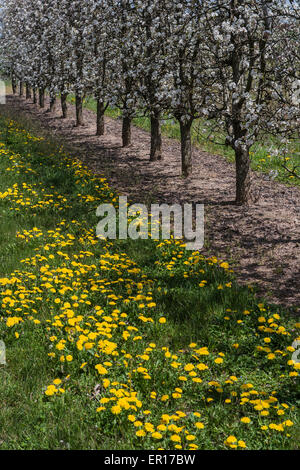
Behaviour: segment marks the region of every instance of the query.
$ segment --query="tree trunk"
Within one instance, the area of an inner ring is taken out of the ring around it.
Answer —
[[[12,74],[12,89],[14,96],[17,92],[17,83],[16,78],[14,74]]]
[[[246,205],[251,202],[251,188],[250,167],[249,148],[240,146],[235,149],[236,171],[236,201],[235,201],[237,205]]]
[[[37,90],[34,86],[33,91],[33,103],[36,104],[37,104]]]
[[[20,81],[19,92],[19,96],[22,97],[24,96],[24,85],[23,81]]]
[[[159,117],[160,117],[159,113],[155,113],[151,118],[151,142],[150,161],[157,161],[162,159],[162,144],[161,127]]]
[[[181,142],[181,152],[182,170],[182,174],[185,178],[190,175],[192,171],[192,151],[191,132],[192,120],[187,120],[189,121],[184,122],[180,119]]]
[[[131,123],[132,119],[130,117],[126,116],[123,118],[122,129],[122,145],[124,148],[130,146],[131,142]]]
[[[31,99],[31,89],[29,85],[29,84],[26,83],[26,99]]]
[[[76,103],[76,127],[79,127],[84,125],[83,120],[83,96],[78,93],[76,93],[76,99],[75,97]]]
[[[66,92],[62,92],[61,95],[61,104],[62,114],[62,118],[65,119],[68,117],[68,113],[67,98],[68,94]]]
[[[45,89],[43,88],[39,88],[39,104],[41,108],[44,108],[45,106]]]
[[[55,113],[56,112],[56,108],[57,102],[56,96],[55,94],[51,94],[50,97],[50,109],[49,109],[51,113]]]
[[[97,136],[101,136],[104,135],[105,131],[105,124],[104,120],[105,106],[103,101],[99,99],[97,99],[97,129],[96,134]]]

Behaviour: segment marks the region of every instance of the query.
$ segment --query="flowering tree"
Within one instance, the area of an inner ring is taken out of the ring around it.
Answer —
[[[283,74],[281,64],[290,48],[290,41],[282,32],[288,18],[289,6],[282,1],[252,0],[215,0],[210,2],[207,14],[207,40],[210,52],[210,72],[216,84],[210,88],[211,95],[207,113],[227,134],[227,142],[234,149],[236,162],[236,204],[248,204],[251,199],[250,168],[249,152],[252,145],[266,132],[285,132],[299,122],[296,109],[291,103],[291,71],[287,70]]]
[[[169,111],[170,97],[170,92],[172,88],[172,77],[168,74],[167,65],[168,50],[167,45],[168,31],[165,27],[168,10],[165,0],[137,0],[132,2],[132,8],[134,9],[133,24],[133,28],[134,34],[132,39],[135,53],[138,59],[136,70],[136,86],[137,92],[141,101],[142,111],[150,115],[151,129],[151,138],[150,161],[160,160],[162,156],[161,116],[163,112]]]
[[[97,128],[96,135],[103,135],[105,131],[104,115],[111,98],[111,62],[114,55],[111,45],[112,37],[110,27],[110,17],[111,13],[108,2],[104,0],[100,2],[97,0],[93,0],[89,2],[89,7],[86,18],[85,36],[88,50],[88,58],[87,87],[88,93],[95,97],[97,104]]]
[[[167,23],[165,27],[168,32],[167,46],[168,54],[168,61],[167,68],[172,77],[173,86],[170,95],[170,109],[173,114],[180,124],[181,140],[182,172],[184,176],[188,176],[192,170],[192,153],[191,130],[194,120],[202,116],[204,111],[204,107],[209,91],[207,84],[207,74],[205,73],[209,65],[209,55],[207,50],[206,35],[205,13],[207,6],[202,0],[176,0],[168,4]]]
[[[194,120],[201,117],[213,122],[214,128],[226,133],[226,143],[234,149],[236,164],[236,203],[247,204],[251,199],[250,168],[250,149],[265,133],[282,135],[282,141],[299,137],[299,105],[300,101],[299,50],[299,0],[42,0],[6,0],[3,15],[3,33],[1,51],[5,58],[5,66],[13,81],[13,87],[16,92],[16,77],[20,83],[20,94],[24,94],[24,83],[28,99],[32,86],[35,98],[39,88],[40,105],[44,106],[45,89],[50,90],[50,110],[54,109],[57,93],[61,94],[63,117],[67,115],[66,100],[68,93],[74,93],[76,102],[76,126],[83,125],[82,111],[83,99],[86,94],[94,96],[97,102],[97,135],[104,134],[104,112],[109,104],[120,107],[123,116],[122,139],[124,148],[131,143],[131,124],[133,117],[142,114],[150,116],[151,126],[150,160],[160,160],[162,155],[162,144],[160,122],[166,113],[179,121],[181,137],[182,173],[186,177],[192,172],[192,152],[191,131]],[[287,168],[295,174],[296,168]]]
[[[24,38],[26,38],[28,31],[26,31],[28,23],[26,21],[26,27],[22,29],[22,24],[25,20],[24,10],[20,1],[14,1],[10,0],[5,3],[3,7],[3,27],[1,41],[1,51],[4,58],[2,61],[5,65],[8,76],[11,76],[14,94],[17,90],[17,81],[19,81],[19,88],[20,96],[23,96],[24,92],[24,83],[25,73],[29,64],[28,61],[28,57],[24,42]]]
[[[65,35],[64,40],[64,56],[65,62],[62,64],[67,75],[68,84],[75,95],[76,113],[76,126],[83,126],[83,100],[86,92],[88,60],[88,44],[86,40],[87,31],[86,26],[86,19],[89,9],[88,1],[76,0],[62,0],[60,4],[60,8],[62,20],[62,24],[67,25],[64,31]]]
[[[276,78],[275,82],[284,83],[284,88],[280,91],[277,86],[272,93],[276,93],[277,99],[280,100],[282,106],[281,111],[281,126],[274,127],[274,133],[281,136],[282,143],[285,147],[284,153],[289,152],[289,143],[295,139],[299,140],[300,133],[299,128],[300,100],[300,1],[293,1],[286,5],[284,12],[284,20],[282,20],[279,29],[280,41],[278,41],[276,46],[280,48],[282,43],[285,43],[284,54],[280,54],[280,50],[275,54],[282,59],[276,68]],[[300,179],[300,165],[287,161],[291,158],[287,156],[281,164],[285,171],[292,177]]]
[[[202,114],[203,103],[207,93],[207,87],[203,79],[203,72],[206,66],[206,55],[204,19],[205,3],[200,0],[175,0],[171,2],[167,0],[143,1],[131,1],[131,7],[133,12],[132,35],[134,53],[138,60],[135,73],[137,91],[142,100],[142,107],[144,111],[150,114],[151,126],[151,143],[150,160],[157,160],[161,158],[161,142],[160,120],[162,113],[172,113],[180,123],[181,137],[182,171],[184,176],[188,176],[192,169],[192,155],[191,130],[193,121]]]
[[[8,24],[13,21],[14,14],[13,9],[13,5],[10,3],[5,5],[4,11],[2,11],[1,20],[1,25],[2,25],[0,37],[0,45],[1,67],[1,72],[11,79],[13,92],[15,95],[17,92],[17,80],[18,80],[16,68],[18,62],[15,57],[16,48],[15,37],[8,37],[7,32],[8,28]]]
[[[22,79],[29,85],[39,89],[39,103],[42,108],[45,106],[45,89],[50,85],[49,68],[51,61],[51,50],[49,44],[46,48],[45,37],[47,30],[45,27],[47,15],[49,11],[49,6],[48,2],[26,0],[24,9],[24,2],[20,7],[20,23],[24,25],[23,28],[24,34],[17,31],[20,41],[20,48],[24,58],[22,62],[23,69],[22,72]]]
[[[128,147],[131,143],[131,126],[132,120],[136,113],[138,105],[138,95],[136,91],[137,76],[136,73],[139,59],[134,48],[133,38],[135,33],[133,26],[134,22],[134,11],[131,0],[108,0],[108,6],[110,13],[111,47],[113,51],[113,57],[111,63],[111,88],[110,92],[111,96],[111,104],[117,106],[121,109],[123,118],[122,131],[122,137],[123,147]]]

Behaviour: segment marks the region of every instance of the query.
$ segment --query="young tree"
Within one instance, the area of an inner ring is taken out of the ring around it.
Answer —
[[[65,35],[64,40],[63,52],[64,62],[60,61],[60,66],[63,66],[64,76],[67,76],[68,90],[73,91],[75,95],[76,117],[76,127],[84,125],[83,118],[83,102],[86,91],[87,65],[87,45],[85,38],[86,15],[88,14],[89,6],[89,2],[81,0],[61,0],[59,8],[61,19],[61,25],[65,25],[63,29]],[[63,106],[65,106],[65,97],[66,89],[62,90]],[[65,88],[65,81],[63,85]]]
[[[247,204],[251,202],[250,161],[249,153],[252,145],[261,137],[264,132],[279,129],[285,123],[285,131],[289,125],[293,126],[293,110],[289,105],[288,100],[282,99],[290,82],[283,81],[283,75],[279,73],[281,63],[287,53],[290,43],[281,33],[286,13],[286,3],[281,1],[255,0],[231,0],[230,2],[223,0],[208,1],[209,7],[206,18],[207,32],[206,39],[209,46],[210,55],[209,62],[210,66],[208,70],[217,85],[210,88],[210,103],[206,110],[208,116],[215,119],[220,128],[225,130],[227,134],[227,143],[232,146],[235,153],[236,169],[236,204]],[[289,121],[283,118],[289,108]]]
[[[3,6],[3,15],[1,41],[1,52],[3,64],[7,72],[7,76],[12,79],[13,92],[17,94],[17,86],[19,83],[19,95],[24,96],[24,68],[23,63],[26,58],[23,41],[24,33],[24,29],[21,29],[22,22],[24,21],[24,12],[21,7],[21,2],[16,0],[8,0]]]
[[[134,11],[131,0],[109,0],[107,2],[110,14],[111,42],[111,47],[113,51],[113,58],[111,62],[111,76],[110,103],[119,107],[122,112],[122,143],[123,147],[128,147],[131,143],[131,126],[133,117],[135,116],[138,105],[138,96],[136,90],[136,79],[137,81],[136,71],[138,63],[138,57],[135,53],[133,40],[134,32],[133,23],[134,25]]]
[[[185,177],[192,173],[192,150],[191,131],[194,120],[202,116],[203,108],[206,101],[206,97],[209,92],[204,78],[207,67],[209,57],[205,40],[206,36],[205,19],[206,6],[203,0],[175,0],[166,3],[167,11],[165,18],[166,22],[163,27],[166,33],[167,69],[171,75],[173,86],[170,95],[170,110],[179,122],[181,134],[181,147],[182,173]]]
[[[105,130],[104,114],[109,105],[111,76],[111,62],[113,55],[113,50],[111,46],[111,36],[109,19],[110,15],[109,4],[104,0],[100,2],[96,0],[89,1],[89,11],[86,19],[85,36],[88,49],[89,61],[88,59],[87,86],[88,92],[95,97],[97,104],[96,135],[100,136],[104,134]]]
[[[151,125],[151,138],[150,161],[162,160],[162,147],[161,124],[162,113],[168,111],[170,102],[169,98],[172,85],[172,80],[168,76],[167,63],[167,59],[168,50],[166,46],[167,42],[167,31],[164,27],[168,14],[168,10],[165,0],[137,0],[132,2],[132,8],[134,9],[133,28],[135,33],[133,37],[134,51],[138,59],[136,70],[136,82],[137,92],[141,100],[141,105],[145,113],[149,113]]]
[[[54,52],[55,56],[55,67],[56,73],[54,78],[57,92],[60,94],[60,98],[62,114],[62,118],[65,119],[68,117],[68,108],[67,99],[69,94],[72,90],[72,87],[70,83],[71,79],[69,72],[70,65],[69,60],[70,49],[69,48],[69,34],[70,32],[68,24],[65,17],[65,13],[66,3],[58,0],[55,11],[55,17],[53,23],[52,23],[55,30],[55,48]]]

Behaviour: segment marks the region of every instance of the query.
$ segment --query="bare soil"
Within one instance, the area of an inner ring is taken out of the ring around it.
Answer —
[[[121,146],[121,121],[105,117],[106,127],[105,137],[96,137],[95,113],[84,109],[85,127],[75,128],[74,107],[69,105],[70,118],[62,120],[60,109],[54,114],[40,109],[31,102],[17,96],[9,95],[7,106],[19,114],[24,114],[34,120],[47,132],[58,137],[72,150],[72,154],[80,159],[97,174],[106,175],[110,185],[123,195],[127,195],[130,201],[149,204],[154,202],[175,203],[204,203],[206,220],[204,254],[213,254],[231,263],[240,282],[257,286],[258,292],[270,302],[292,307],[299,314],[300,308],[300,190],[296,187],[288,187],[283,184],[269,180],[265,175],[252,172],[252,183],[256,202],[248,207],[239,207],[234,205],[235,188],[235,172],[234,165],[226,161],[223,157],[194,149],[194,166],[193,175],[185,179],[180,176],[180,143],[176,140],[163,138],[163,161],[150,163],[149,159],[150,137],[149,133],[134,126],[132,134],[133,145],[125,150]]]

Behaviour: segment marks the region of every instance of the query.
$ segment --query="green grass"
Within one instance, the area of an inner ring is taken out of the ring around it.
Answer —
[[[286,165],[292,170],[294,166],[300,166],[300,139],[296,140],[289,145],[287,153],[284,155],[284,147],[282,146],[281,139],[270,135],[265,135],[263,142],[257,142],[251,149],[251,166],[253,170],[267,174],[273,179],[284,183],[288,185],[299,186],[300,180],[288,172],[283,168],[282,163]],[[199,120],[194,121],[192,132],[193,143],[203,150],[213,154],[217,154],[223,156],[230,162],[234,162],[234,151],[229,147],[223,145],[226,135],[214,130],[214,122],[210,123],[204,120]],[[180,130],[179,123],[174,119],[168,119],[167,117],[163,120],[162,129],[162,134],[167,137],[180,140]],[[150,131],[150,119],[146,116],[141,116],[133,120],[134,125],[147,131]],[[106,115],[114,119],[121,118],[121,109],[108,107]],[[89,97],[85,99],[85,107],[90,110],[96,113],[97,108],[95,99]],[[74,98],[71,94],[68,99],[70,103],[74,104]],[[269,175],[271,171],[276,173]]]
[[[180,241],[157,242],[150,240],[98,241],[95,236],[97,206],[103,202],[117,203],[117,196],[104,178],[96,177],[78,162],[71,159],[58,142],[45,139],[31,122],[12,122],[9,115],[0,117],[0,325],[0,337],[6,344],[7,366],[0,366],[0,449],[174,449],[177,444],[171,436],[180,436],[183,449],[224,449],[230,446],[223,443],[232,434],[250,449],[299,449],[299,380],[288,349],[299,334],[292,310],[268,305],[249,288],[239,286],[227,264],[213,257],[205,258],[199,253],[186,252]],[[137,393],[138,401],[119,402],[118,393]],[[268,415],[264,417],[251,401],[240,402],[248,398],[261,400]],[[154,434],[150,424],[156,429],[163,424],[174,426],[169,429],[158,428],[161,437]],[[132,414],[143,425],[135,427],[129,418]],[[245,416],[251,419],[250,425],[239,421]],[[197,429],[195,422],[203,422],[204,429]],[[137,430],[144,430],[145,435],[136,436]]]

